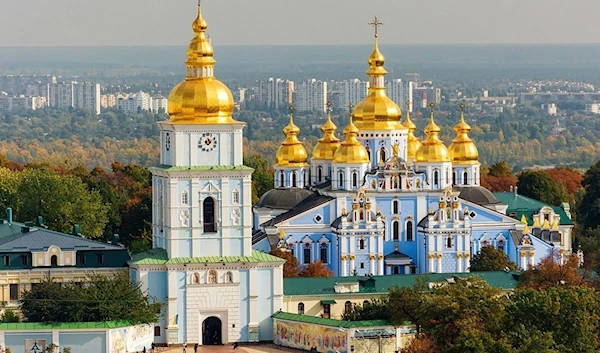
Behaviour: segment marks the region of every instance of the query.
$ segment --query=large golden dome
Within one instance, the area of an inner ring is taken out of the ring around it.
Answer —
[[[356,164],[369,163],[370,161],[369,155],[365,147],[358,141],[356,137],[359,131],[358,127],[353,122],[352,116],[350,116],[350,121],[344,130],[345,139],[335,153],[333,159],[333,163],[346,164]]]
[[[455,139],[454,139],[449,147],[449,154],[451,161],[460,164],[472,164],[479,163],[478,158],[478,150],[473,140],[468,136],[468,132],[470,132],[471,128],[464,120],[464,104],[461,104],[460,109],[461,107],[460,119],[459,123],[455,125],[454,130],[457,134]]]
[[[312,158],[316,160],[333,160],[335,152],[340,146],[340,141],[335,135],[337,127],[331,119],[331,114],[332,113],[328,112],[326,122],[320,127],[323,132],[323,136],[318,142],[313,150]]]
[[[238,123],[231,117],[234,110],[234,102],[230,89],[214,77],[214,66],[213,49],[210,42],[206,36],[207,23],[202,17],[200,4],[198,10],[198,15],[192,26],[195,36],[191,41],[187,51],[187,59],[185,63],[187,70],[185,79],[173,88],[168,97],[168,112],[172,123],[189,124],[219,124]]]
[[[407,144],[407,161],[410,162],[414,161],[416,158],[416,154],[418,150],[421,146],[421,143],[418,138],[414,135],[414,131],[416,131],[416,126],[410,118],[410,101],[406,100],[406,119],[403,125],[408,129]]]
[[[359,130],[395,130],[406,129],[400,121],[401,113],[400,107],[388,97],[385,90],[384,77],[387,73],[384,67],[385,58],[378,48],[378,37],[376,32],[375,37],[375,48],[368,60],[369,68],[365,73],[370,77],[368,93],[364,100],[357,104],[353,111],[353,115],[354,121]]]
[[[307,159],[308,159],[306,150],[297,137],[301,130],[293,123],[293,117],[290,112],[289,124],[283,129],[283,131],[287,138],[283,141],[276,154],[276,162],[278,167],[302,167],[307,166]]]
[[[427,136],[425,140],[423,141],[421,146],[417,151],[415,158],[417,162],[449,162],[450,160],[448,151],[443,142],[439,139],[438,135],[441,130],[434,120],[433,103],[429,106],[431,106],[430,123],[423,129]]]

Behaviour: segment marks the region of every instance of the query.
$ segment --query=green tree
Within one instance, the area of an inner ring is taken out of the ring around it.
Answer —
[[[264,193],[272,189],[274,185],[274,181],[273,170],[265,157],[257,153],[244,157],[244,165],[253,168],[254,172],[252,176],[252,203],[255,204]]]
[[[488,173],[486,173],[490,176],[497,177],[514,177],[513,173],[512,172],[508,165],[505,161],[501,161],[491,165],[488,169]]]
[[[578,211],[579,219],[585,228],[593,228],[600,227],[600,159],[586,171],[582,184],[585,189],[585,194],[579,206],[579,213]]]
[[[483,246],[478,254],[473,255],[470,265],[470,272],[483,271],[501,271],[506,269],[515,270],[518,268],[517,264],[509,260],[508,256],[501,250],[496,249],[494,246]]]
[[[10,309],[5,309],[3,313],[0,316],[0,322],[5,323],[16,323],[20,322],[20,318],[19,315],[12,310]]]
[[[517,184],[519,193],[523,195],[540,201],[547,204],[554,205],[560,205],[562,201],[567,199],[555,181],[548,174],[543,171],[534,171],[528,170],[519,174]]]

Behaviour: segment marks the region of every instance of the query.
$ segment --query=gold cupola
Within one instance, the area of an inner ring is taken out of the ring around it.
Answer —
[[[370,161],[369,155],[365,147],[358,141],[356,137],[359,131],[357,127],[353,122],[352,114],[350,116],[350,121],[343,131],[345,136],[345,139],[335,153],[333,159],[333,163],[344,164],[356,164],[369,163]]]
[[[416,154],[418,150],[421,146],[421,143],[418,138],[414,135],[414,131],[416,131],[416,125],[412,121],[410,117],[410,104],[411,104],[410,100],[405,101],[406,109],[406,119],[403,124],[408,130],[407,141],[407,161],[410,162],[414,161],[416,158]]]
[[[464,109],[465,105],[461,103],[460,108],[460,122],[454,126],[454,130],[456,133],[456,138],[454,139],[449,147],[449,153],[451,161],[458,164],[474,164],[479,163],[478,158],[478,151],[476,146],[472,139],[468,135],[471,129],[471,127],[464,121]]]
[[[294,124],[293,119],[292,109],[290,106],[289,122],[287,126],[282,130],[286,137],[279,148],[276,154],[276,162],[278,167],[303,167],[307,166],[307,154],[306,150],[302,144],[298,139],[297,136],[300,132],[299,127]]]
[[[328,110],[326,122],[320,127],[323,133],[323,136],[318,142],[313,150],[312,158],[316,160],[333,160],[335,152],[340,146],[340,141],[335,135],[337,127],[331,119],[331,114],[330,110]]]
[[[384,67],[385,58],[378,48],[378,26],[383,24],[375,17],[375,21],[368,24],[375,26],[374,43],[374,50],[368,59],[369,67],[366,73],[369,77],[369,86],[367,96],[359,103],[355,107],[353,113],[354,122],[359,130],[396,130],[405,129],[400,120],[401,114],[401,110],[398,105],[391,100],[386,94],[384,77],[387,73]]]
[[[423,129],[426,135],[426,139],[422,143],[421,147],[418,149],[415,157],[417,162],[449,162],[450,160],[447,148],[438,136],[441,130],[434,120],[434,108],[435,104],[431,103],[430,106],[431,111],[430,116],[430,123]]]
[[[168,98],[168,111],[171,123],[184,124],[219,124],[240,123],[232,119],[232,114],[234,110],[234,102],[231,92],[227,86],[214,77],[214,66],[216,62],[213,56],[213,50],[210,40],[206,37],[207,24],[202,16],[200,3],[198,6],[198,16],[191,26],[195,34],[187,49],[186,72],[186,78],[172,89]]]

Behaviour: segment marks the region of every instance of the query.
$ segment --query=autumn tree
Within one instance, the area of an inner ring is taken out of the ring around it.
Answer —
[[[270,252],[270,254],[285,260],[283,268],[283,276],[287,278],[299,277],[300,269],[298,261],[291,251],[283,251],[279,249],[275,249]]]
[[[473,255],[470,265],[470,272],[483,271],[501,271],[506,269],[515,270],[518,268],[517,264],[509,260],[508,256],[501,250],[497,249],[493,246],[483,246],[478,254]]]
[[[503,161],[492,165],[487,169],[487,173],[482,173],[481,178],[481,185],[486,188],[493,192],[498,192],[507,191],[513,186],[517,185],[517,180],[506,163]]]
[[[589,280],[583,276],[579,268],[579,259],[576,253],[562,259],[561,253],[555,252],[552,254],[542,259],[539,264],[523,273],[519,287],[522,288],[545,289],[558,286],[565,287],[582,286],[586,286],[590,284]]]
[[[329,269],[327,265],[323,263],[319,260],[316,260],[301,268],[300,273],[300,277],[333,277],[333,272]]]
[[[422,353],[441,352],[442,348],[438,343],[431,338],[422,334],[418,334],[415,338],[411,340],[407,347],[404,348],[399,352],[404,353]]]
[[[255,204],[264,193],[272,189],[274,185],[274,180],[273,171],[268,160],[263,155],[255,153],[248,156],[244,157],[244,165],[245,165],[254,169],[252,177],[252,203]]]
[[[600,159],[585,172],[582,184],[585,189],[585,195],[583,198],[579,207],[579,218],[585,228],[593,228],[600,227]]]
[[[560,205],[562,201],[566,199],[566,197],[559,187],[557,183],[553,180],[551,176],[543,171],[536,171],[528,170],[519,174],[517,184],[519,193],[526,196],[550,205]]]

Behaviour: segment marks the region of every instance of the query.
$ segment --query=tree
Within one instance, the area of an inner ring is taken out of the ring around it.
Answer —
[[[501,161],[491,165],[488,169],[487,175],[495,177],[514,177],[514,176],[511,170],[508,165],[505,161]]]
[[[600,159],[585,172],[582,184],[586,191],[579,207],[579,218],[585,228],[593,228],[600,227]]]
[[[550,205],[560,205],[563,200],[566,200],[566,196],[561,191],[557,183],[553,180],[551,176],[543,171],[533,171],[529,170],[523,172],[519,175],[517,184],[519,193],[526,196]]]
[[[350,307],[350,310],[345,311],[342,315],[342,320],[347,321],[381,320],[390,320],[390,311],[389,309],[388,298],[375,298],[370,300],[367,305],[361,305],[355,304]]]
[[[5,309],[3,313],[0,316],[0,322],[5,323],[16,323],[20,322],[20,318],[19,315],[12,310],[10,309]]]
[[[564,264],[561,263],[561,256],[557,251],[549,256],[543,258],[537,266],[524,272],[518,287],[522,288],[545,289],[558,286],[563,287],[575,287],[591,285],[590,281],[581,274],[579,267],[579,259],[577,254],[573,254],[565,259]]]
[[[422,353],[441,352],[442,348],[431,338],[425,335],[417,335],[409,344],[407,347],[402,349],[400,353]]]
[[[274,181],[273,170],[270,166],[270,164],[266,158],[258,153],[254,153],[244,158],[244,165],[245,165],[254,169],[252,177],[252,203],[255,204],[264,193],[272,189],[274,185]]]
[[[289,278],[298,277],[300,272],[298,260],[296,258],[291,252],[287,251],[283,251],[279,249],[275,249],[270,252],[270,254],[283,259],[287,261],[284,263],[283,272],[283,276]]]
[[[323,263],[319,260],[315,260],[302,268],[300,272],[300,277],[332,277],[333,273],[327,266],[327,265]]]
[[[501,271],[506,269],[515,270],[518,268],[517,264],[509,260],[508,256],[501,250],[496,249],[494,246],[483,246],[478,254],[473,255],[470,265],[470,272],[483,271]]]

